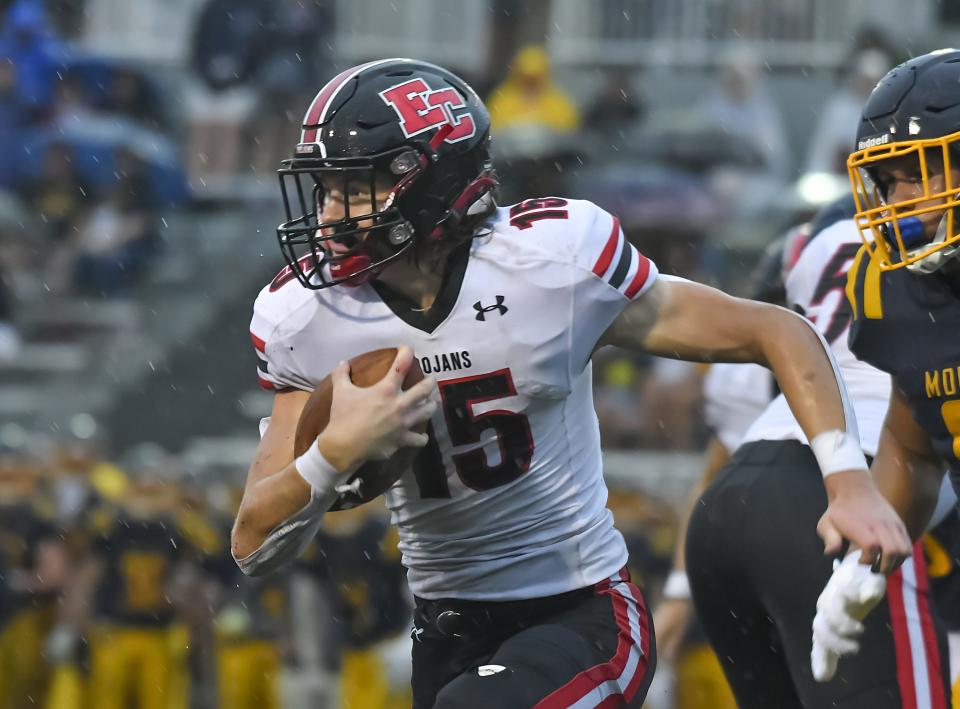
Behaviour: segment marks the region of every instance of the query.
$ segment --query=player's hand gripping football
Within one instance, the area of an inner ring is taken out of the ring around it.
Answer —
[[[841,562],[835,562],[834,571],[817,602],[817,610],[813,623],[813,640],[811,654],[811,666],[814,677],[819,683],[829,681],[834,676],[840,657],[859,652],[859,643],[857,639],[864,631],[863,620],[884,595],[886,584],[886,576],[871,571],[869,566],[860,563],[858,551],[850,552]]]
[[[428,420],[436,409],[436,382],[431,378],[426,378],[405,391],[401,388],[405,377],[413,362],[413,351],[408,347],[400,347],[389,371],[382,380],[370,387],[358,387],[351,380],[349,363],[341,361],[331,374],[333,392],[329,423],[319,437],[320,449],[326,459],[340,471],[351,470],[365,460],[386,460],[401,447],[424,447],[428,441],[428,435],[410,429]]]
[[[825,480],[830,500],[826,511],[818,522],[817,531],[825,545],[825,554],[836,555],[842,551],[844,540],[861,550],[860,562],[872,566],[874,571],[885,574],[893,572],[911,553],[912,547],[909,535],[903,522],[894,509],[878,491],[867,471],[851,470],[830,475]]]

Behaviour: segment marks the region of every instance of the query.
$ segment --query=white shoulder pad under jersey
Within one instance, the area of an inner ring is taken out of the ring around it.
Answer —
[[[786,280],[787,303],[807,316],[824,336],[834,353],[855,411],[863,450],[869,454],[875,454],[890,395],[890,380],[888,375],[857,359],[849,349],[847,339],[852,313],[844,293],[847,272],[863,242],[854,222],[848,219],[837,222],[815,235],[807,245]],[[782,395],[776,398],[748,432],[745,440],[772,440],[793,439],[807,441]]]
[[[446,281],[430,311],[417,312],[375,284],[310,291],[283,274],[257,298],[252,326],[264,386],[311,388],[341,360],[381,347],[412,346],[423,371],[437,380],[441,404],[430,423],[430,440],[412,467],[387,494],[386,501],[400,535],[400,545],[412,590],[421,597],[502,600],[547,596],[587,586],[613,574],[626,562],[626,549],[606,507],[598,425],[592,399],[590,355],[601,335],[632,299],[640,298],[658,277],[655,266],[626,241],[615,218],[590,203],[546,197],[499,209],[469,246],[450,260]]]
[[[762,365],[750,363],[721,363],[711,365],[705,376],[703,387],[705,422],[730,454],[737,449],[751,425],[765,409],[775,394],[775,380],[771,371]]]
[[[294,388],[312,391],[315,383],[309,380],[305,372],[298,372],[296,358],[286,343],[291,339],[296,339],[301,331],[307,328],[312,320],[319,301],[314,292],[300,286],[289,266],[282,269],[269,284],[262,289],[255,302],[253,315],[250,325],[251,338],[258,361],[257,379],[260,386],[268,390],[278,391]]]

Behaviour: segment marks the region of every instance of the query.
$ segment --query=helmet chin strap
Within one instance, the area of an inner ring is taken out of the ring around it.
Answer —
[[[479,177],[469,184],[459,196],[452,206],[446,219],[457,223],[465,216],[471,216],[482,213],[492,206],[494,199],[493,189],[497,184],[496,179],[488,173]],[[442,222],[428,235],[431,242],[441,239],[444,234],[444,228]]]
[[[333,278],[342,282],[339,284],[351,287],[356,287],[364,284],[377,275],[378,269],[368,269],[371,264],[371,259],[366,254],[358,254],[347,256],[330,265],[330,273]]]
[[[960,242],[940,249],[913,263],[906,265],[907,269],[914,273],[923,274],[931,274],[938,271],[960,253]],[[947,213],[945,212],[940,221],[933,239],[916,250],[926,249],[932,245],[945,242],[948,237],[947,232]]]

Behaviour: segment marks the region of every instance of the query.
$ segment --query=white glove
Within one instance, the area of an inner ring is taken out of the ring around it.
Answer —
[[[817,601],[817,612],[813,621],[813,641],[811,655],[811,665],[814,677],[819,682],[826,682],[834,677],[840,657],[857,653],[860,647],[857,639],[864,631],[862,621],[873,607],[882,599],[886,588],[886,576],[873,572],[868,565],[859,563],[860,550],[850,552],[841,562],[834,561],[834,571]]]

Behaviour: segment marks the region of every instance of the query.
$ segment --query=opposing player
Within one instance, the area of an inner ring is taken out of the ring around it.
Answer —
[[[892,375],[893,390],[872,470],[878,485],[900,514],[914,539],[921,534],[930,517],[944,469],[949,467],[955,488],[960,482],[960,389],[960,226],[957,222],[960,185],[960,50],[939,50],[909,61],[891,70],[879,83],[866,102],[857,134],[857,150],[847,159],[857,210],[855,218],[865,242],[850,270],[846,291],[853,313],[849,348],[860,358]],[[857,652],[856,632],[867,607],[850,608],[842,601],[843,587],[834,584],[814,622],[828,629],[833,638],[821,637],[820,647],[833,658]]]
[[[308,108],[296,154],[281,171],[288,219],[277,231],[289,267],[259,294],[251,321],[262,383],[277,394],[250,472],[233,535],[233,554],[248,573],[262,573],[297,552],[337,495],[336,485],[361,462],[412,444],[424,448],[412,470],[386,494],[416,603],[413,654],[414,707],[640,706],[656,660],[645,601],[625,573],[626,548],[605,507],[598,426],[591,399],[590,353],[605,343],[690,360],[757,361],[771,366],[805,431],[818,447],[831,503],[821,526],[858,544],[867,559],[890,569],[911,550],[902,525],[872,486],[843,389],[822,340],[806,321],[783,309],[732,298],[707,287],[664,276],[625,240],[616,219],[589,203],[542,197],[501,209],[494,202],[496,180],[488,159],[488,112],[471,88],[446,70],[418,61],[388,59],[350,69],[327,83]],[[310,389],[332,369],[334,392],[329,424],[309,451],[293,461],[293,434]],[[372,388],[355,388],[342,361],[367,350],[403,344],[392,372]],[[429,380],[402,393],[399,386],[413,358],[412,348],[440,393],[437,407]],[[427,436],[409,429],[430,417]]]
[[[653,618],[661,667],[673,668],[673,681],[676,709],[708,706],[714,709],[735,708],[736,703],[719,661],[694,615],[684,556],[686,530],[690,514],[700,497],[740,445],[748,429],[779,392],[771,371],[760,365],[748,364],[715,364],[709,367],[703,379],[704,421],[713,434],[707,444],[700,481],[691,490],[675,548],[673,568],[667,579],[660,602],[654,609]],[[785,276],[798,257],[810,235],[810,224],[806,223],[792,228],[781,238],[768,245],[750,276],[749,298],[780,305],[786,304]]]
[[[945,634],[931,613],[922,543],[915,544],[913,558],[887,579],[888,601],[869,616],[861,641],[863,653],[828,684],[815,683],[810,664],[810,620],[833,568],[812,530],[827,504],[813,452],[783,397],[777,397],[746,432],[743,444],[701,498],[692,515],[687,533],[686,568],[698,616],[723,666],[741,708],[792,707],[897,708],[911,706],[944,707],[949,680]],[[846,345],[852,312],[843,295],[846,273],[862,243],[854,221],[848,217],[814,235],[786,279],[788,305],[803,311],[830,340],[856,412],[862,448],[874,455],[890,393],[889,376],[854,357]]]

